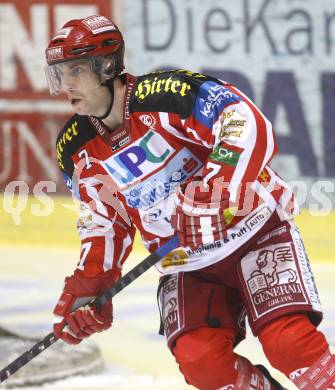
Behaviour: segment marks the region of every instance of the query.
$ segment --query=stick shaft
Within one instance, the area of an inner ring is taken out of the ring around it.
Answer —
[[[32,348],[25,352],[12,362],[0,371],[0,383],[4,382],[7,379],[30,361],[41,353],[46,349],[57,341],[55,334],[51,332],[40,341],[38,343],[34,344]]]
[[[126,274],[112,287],[108,289],[101,294],[94,300],[94,304],[98,309],[109,300],[117,294],[131,283],[155,264],[161,259],[174,249],[179,246],[179,241],[176,235],[169,241],[152,254],[145,259]]]
[[[107,290],[96,298],[93,303],[98,307],[105,303],[121,291],[156,263],[179,245],[178,237],[174,237],[152,254],[147,257],[124,276],[117,281],[113,287]],[[32,348],[25,352],[12,362],[0,371],[0,383],[3,382],[34,358],[44,351],[58,340],[53,332],[51,332],[33,346]]]

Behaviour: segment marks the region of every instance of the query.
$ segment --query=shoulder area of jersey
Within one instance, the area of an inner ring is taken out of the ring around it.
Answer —
[[[192,103],[194,100],[201,85],[207,81],[217,81],[209,76],[183,69],[178,69],[176,70],[152,72],[138,77],[133,92],[133,111],[166,111],[173,112],[176,100],[182,104],[185,103]]]
[[[81,116],[75,113],[67,122],[59,133],[56,140],[56,148],[57,160],[61,170],[66,171],[69,169],[72,170],[72,165],[71,155],[81,148],[80,147],[90,140],[97,136],[96,132],[92,129],[89,123],[87,116]]]

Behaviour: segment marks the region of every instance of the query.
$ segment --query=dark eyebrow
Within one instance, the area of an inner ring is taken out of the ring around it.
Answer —
[[[81,63],[73,63],[71,64],[70,62],[69,67],[71,69],[72,69],[79,65]]]
[[[77,66],[80,65],[89,63],[86,61],[80,61],[73,63],[69,63],[69,68],[72,69]]]

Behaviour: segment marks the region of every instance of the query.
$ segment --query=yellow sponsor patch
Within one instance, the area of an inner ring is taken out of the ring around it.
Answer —
[[[56,150],[58,163],[61,168],[64,169],[64,165],[62,159],[62,154],[64,149],[64,145],[65,145],[69,142],[71,142],[73,138],[77,136],[79,134],[78,129],[78,125],[76,121],[69,127],[68,127],[66,131],[64,131],[62,136],[58,142],[57,141]]]
[[[162,267],[165,268],[173,266],[178,266],[183,265],[187,263],[188,256],[185,250],[183,249],[176,249],[171,252],[165,257],[164,258],[161,263]]]
[[[260,176],[259,175],[261,181],[264,182],[268,182],[270,177],[270,176],[267,171],[266,168],[264,168],[261,173]]]
[[[191,88],[191,85],[178,79],[175,79],[171,76],[167,78],[154,77],[154,79],[146,79],[141,82],[137,85],[137,89],[135,95],[140,103],[144,102],[147,97],[157,94],[166,93],[178,94],[184,97]]]
[[[231,111],[224,112],[220,118],[221,122],[221,127],[220,138],[223,139],[237,138],[238,139],[245,135],[245,127],[247,120],[240,114],[235,110],[229,110]]]
[[[231,207],[229,208],[228,208],[223,211],[224,221],[226,226],[229,226],[231,223],[238,209],[238,207]]]

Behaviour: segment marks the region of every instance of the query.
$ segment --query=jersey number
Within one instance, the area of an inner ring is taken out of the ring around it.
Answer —
[[[81,249],[81,253],[80,260],[78,264],[78,268],[81,270],[83,270],[85,265],[85,262],[92,245],[92,244],[91,240],[90,242],[83,243]]]
[[[78,153],[78,157],[81,158],[85,158],[85,164],[86,169],[90,169],[92,166],[88,153],[86,149],[84,149]]]
[[[221,165],[213,163],[214,162],[207,162],[206,167],[206,169],[211,169],[211,171],[207,173],[205,177],[204,178],[204,182],[207,184],[210,180],[211,179],[217,175],[222,167]]]

